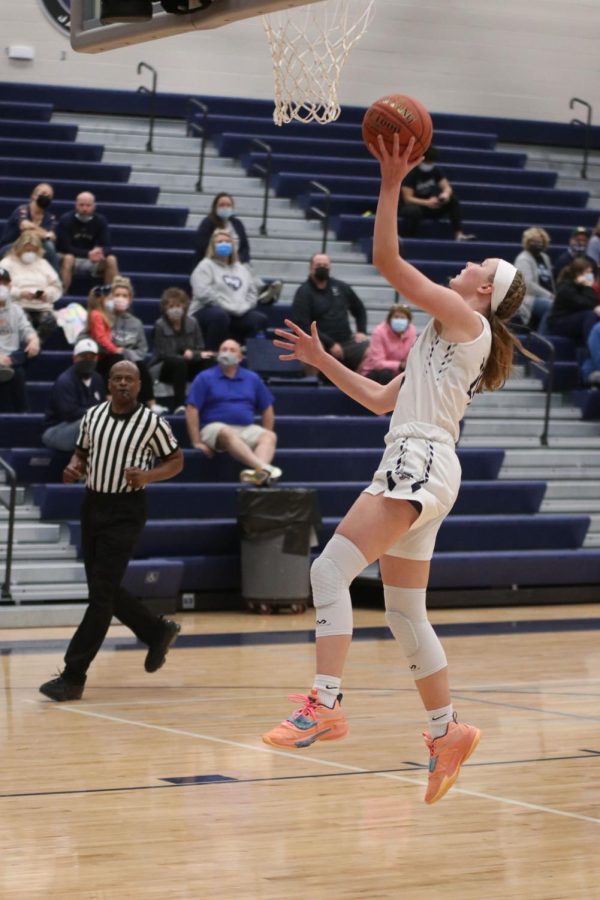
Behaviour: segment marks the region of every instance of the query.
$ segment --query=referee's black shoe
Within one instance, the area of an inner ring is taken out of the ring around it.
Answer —
[[[163,629],[162,633],[149,647],[145,660],[144,667],[147,672],[151,673],[156,671],[163,666],[169,649],[176,639],[182,627],[173,620],[163,619],[162,621]]]
[[[40,693],[55,701],[59,702],[82,699],[85,683],[74,683],[69,681],[64,678],[62,673],[56,678],[51,680],[41,685],[39,689]]]

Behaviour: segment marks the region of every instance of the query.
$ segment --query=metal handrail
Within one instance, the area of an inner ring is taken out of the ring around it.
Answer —
[[[541,361],[532,360],[525,356],[526,364],[528,368],[533,367],[543,372],[546,376],[546,394],[543,429],[540,438],[541,445],[547,447],[548,445],[552,392],[554,380],[554,375],[556,355],[556,350],[553,344],[543,336],[529,328],[527,325],[518,323],[511,323],[511,330],[516,331],[520,329],[529,337],[539,341],[548,351],[548,359],[545,364]]]
[[[7,508],[9,513],[6,552],[6,558],[4,580],[1,590],[1,597],[8,600],[12,600],[11,584],[14,531],[16,500],[16,491],[17,483],[16,474],[14,470],[5,460],[0,457],[0,467],[4,469],[7,474],[10,486],[10,498],[8,504],[1,495],[0,498],[0,503]]]
[[[321,253],[325,254],[326,252],[330,216],[331,192],[323,185],[319,182],[312,180],[308,182],[309,187],[313,187],[322,192],[325,198],[325,211],[313,206],[308,207],[307,212],[311,212],[319,218],[322,222],[323,233],[322,242]]]
[[[261,139],[255,138],[250,141],[250,146],[257,146],[264,150],[267,156],[266,163],[264,166],[257,162],[251,163],[250,170],[254,169],[260,173],[264,179],[265,186],[263,200],[263,219],[258,232],[265,237],[268,233],[267,228],[269,197],[270,183],[272,167],[272,147]]]
[[[138,76],[144,68],[148,70],[152,73],[152,87],[149,89],[143,85],[138,87],[137,92],[142,93],[149,94],[150,98],[149,104],[150,108],[149,134],[146,146],[146,152],[153,152],[153,141],[155,118],[155,114],[156,104],[155,106],[157,83],[157,70],[152,66],[141,60],[136,68]]]
[[[592,108],[591,104],[584,100],[573,96],[569,102],[569,108],[573,109],[576,103],[580,104],[585,107],[587,111],[586,122],[576,118],[571,119],[570,124],[580,126],[584,128],[583,162],[580,175],[583,179],[587,179],[587,172],[591,133]]]
[[[191,120],[193,114],[188,114],[187,123],[187,133],[189,137],[193,133],[199,134],[201,140],[199,158],[198,178],[194,189],[198,192],[202,191],[204,169],[207,133],[206,127],[208,112],[208,106],[197,99],[192,97],[188,99],[188,106],[199,109],[202,113],[202,120],[201,125]]]

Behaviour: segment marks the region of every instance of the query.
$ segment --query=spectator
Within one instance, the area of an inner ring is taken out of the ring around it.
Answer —
[[[20,235],[7,256],[0,262],[0,266],[9,270],[12,280],[11,291],[12,297],[26,313],[42,342],[56,329],[57,323],[53,308],[55,302],[62,296],[62,286],[55,270],[43,257],[42,242],[38,236],[27,230]]]
[[[547,322],[547,329],[550,334],[568,337],[582,346],[586,344],[590,331],[600,320],[600,303],[594,288],[595,279],[591,260],[584,256],[577,256],[559,273],[557,289],[551,312]]]
[[[417,332],[415,327],[412,323],[412,312],[408,306],[395,304],[390,309],[385,320],[376,327],[371,336],[369,347],[358,370],[360,374],[364,375],[381,384],[387,384],[397,375],[404,371],[409,353],[417,338]]]
[[[151,364],[161,382],[172,385],[174,392],[174,405],[176,413],[183,412],[187,384],[201,371],[214,364],[215,352],[205,350],[201,330],[196,319],[187,315],[190,303],[188,295],[180,288],[168,288],[163,292],[160,303],[161,316],[156,322],[154,328],[154,353]]]
[[[216,229],[211,236],[206,256],[198,264],[191,275],[192,299],[190,314],[195,316],[203,332],[207,348],[215,352],[229,336],[242,343],[248,337],[253,337],[268,326],[268,317],[256,309],[257,291],[253,276],[246,266],[240,262],[228,231]]]
[[[113,301],[112,316],[112,342],[122,353],[122,358],[135,362],[139,370],[141,382],[140,400],[146,403],[155,414],[159,415],[169,412],[167,408],[160,405],[155,401],[153,380],[146,362],[148,354],[148,346],[143,323],[140,319],[134,316],[131,311],[134,294],[131,279],[121,276],[116,276],[112,283],[110,296],[106,299]]]
[[[58,274],[60,265],[56,249],[56,217],[49,211],[54,195],[53,187],[45,182],[38,185],[33,189],[29,203],[18,206],[11,214],[6,222],[4,231],[0,239],[0,257],[5,255],[22,233],[26,231],[40,238],[46,259]]]
[[[255,275],[251,267],[249,242],[245,228],[241,219],[234,214],[234,201],[232,196],[225,192],[220,192],[213,199],[209,213],[200,223],[195,238],[195,249],[194,268],[206,256],[212,234],[217,229],[228,232],[238,256],[239,261],[250,268],[257,288],[258,296],[258,303],[268,304],[276,301],[281,293],[283,283],[279,280],[274,280],[268,284]]]
[[[110,245],[110,237],[107,219],[96,211],[96,203],[94,195],[89,192],[82,192],[76,198],[75,211],[62,215],[58,223],[57,248],[62,255],[61,264],[61,274],[65,292],[69,291],[74,271],[83,271],[94,277],[102,278],[105,284],[110,284],[118,273],[118,263]]]
[[[25,385],[25,360],[39,354],[40,346],[38,337],[28,318],[18,304],[12,302],[10,289],[11,279],[10,270],[0,267],[0,410],[7,412],[24,412],[27,408]]]
[[[595,272],[596,267],[596,263],[592,258],[587,256],[587,250],[590,240],[590,233],[588,229],[583,226],[578,226],[572,233],[569,239],[567,248],[559,255],[555,261],[553,269],[553,273],[556,280],[563,269],[569,265],[576,258],[581,257],[588,260],[592,264]]]
[[[165,411],[165,407],[158,407],[154,398],[153,382],[149,369],[140,353],[132,348],[121,346],[115,338],[114,331],[118,317],[116,312],[112,286],[97,286],[91,290],[88,299],[88,314],[85,334],[98,344],[99,354],[97,370],[107,385],[110,368],[118,362],[125,360],[134,362],[139,371],[141,386],[138,399],[158,414]],[[140,346],[139,332],[141,328],[143,345],[148,350],[142,323],[131,315],[130,334],[132,341],[137,335],[137,345]],[[128,324],[127,319],[121,331],[121,339],[126,340]],[[129,290],[123,290],[127,305],[120,312],[125,314],[128,304]],[[122,288],[118,286],[117,293]]]
[[[98,355],[98,346],[95,341],[85,337],[77,342],[73,351],[73,365],[59,375],[52,389],[45,415],[42,442],[48,448],[65,452],[74,452],[82,420],[87,410],[101,402],[105,398],[106,390],[103,379],[96,370]]]
[[[600,272],[600,217],[597,222],[593,233],[587,246],[586,253],[589,258],[593,260],[596,272]]]
[[[297,289],[293,302],[290,316],[305,332],[310,333],[311,322],[316,321],[320,339],[326,350],[352,370],[357,370],[369,345],[367,334],[367,314],[364,305],[352,288],[344,282],[331,277],[331,262],[328,254],[318,253],[311,258],[308,279]],[[356,332],[352,332],[349,322],[349,312],[356,322]]]
[[[191,445],[210,458],[217,452],[226,452],[247,467],[240,474],[240,481],[262,486],[279,479],[283,473],[278,467],[271,465],[277,442],[274,426],[273,398],[271,392],[257,374],[241,366],[242,352],[238,342],[228,339],[218,348],[217,365],[199,374],[193,381],[186,402],[186,422]],[[253,420],[256,414],[261,414],[261,425],[256,425]]]
[[[401,193],[400,216],[406,221],[406,236],[411,237],[417,236],[423,217],[436,219],[449,218],[452,226],[455,240],[463,241],[474,239],[475,235],[464,233],[460,205],[452,187],[442,169],[435,164],[438,158],[438,150],[432,146],[425,153],[423,162],[409,172],[402,184]]]
[[[555,285],[550,258],[546,252],[550,243],[550,236],[543,228],[532,227],[525,230],[522,235],[522,245],[523,249],[517,256],[513,264],[522,272],[525,279],[526,287],[526,293],[523,301],[519,309],[518,314],[524,324],[542,334],[545,332],[548,319],[554,298]]]

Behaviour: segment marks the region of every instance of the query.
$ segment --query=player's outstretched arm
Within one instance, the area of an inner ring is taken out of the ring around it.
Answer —
[[[291,331],[276,329],[275,333],[279,336],[272,343],[285,352],[278,357],[284,361],[298,360],[319,370],[334,384],[346,394],[369,410],[377,415],[385,414],[393,409],[403,376],[399,376],[387,385],[381,385],[349,369],[325,350],[319,338],[316,323],[312,321],[310,334],[306,334],[300,327],[290,320],[285,319],[285,324]]]
[[[395,134],[392,154],[387,151],[383,139],[380,135],[377,146],[369,145],[370,150],[380,162],[381,174],[381,185],[374,230],[373,263],[393,287],[414,304],[430,314],[444,325],[451,328],[456,337],[466,340],[475,338],[481,330],[481,325],[476,315],[455,291],[436,284],[400,256],[398,229],[398,205],[402,181],[411,169],[421,162],[422,158],[409,162],[414,145],[414,138],[410,141],[403,153],[399,151],[398,138]]]

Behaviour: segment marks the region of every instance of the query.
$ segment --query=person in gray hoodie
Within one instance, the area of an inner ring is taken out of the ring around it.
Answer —
[[[27,408],[25,386],[25,363],[27,358],[35,357],[40,351],[40,343],[37,333],[23,310],[11,297],[11,274],[6,268],[0,268],[0,412],[24,412]]]
[[[216,229],[210,239],[206,256],[200,261],[191,274],[192,300],[190,315],[195,316],[203,332],[207,348],[215,353],[223,342],[229,338],[234,339],[243,344],[246,338],[254,336],[268,327],[268,317],[255,308],[257,303],[257,286],[250,270],[240,262],[231,236],[228,231]]]

